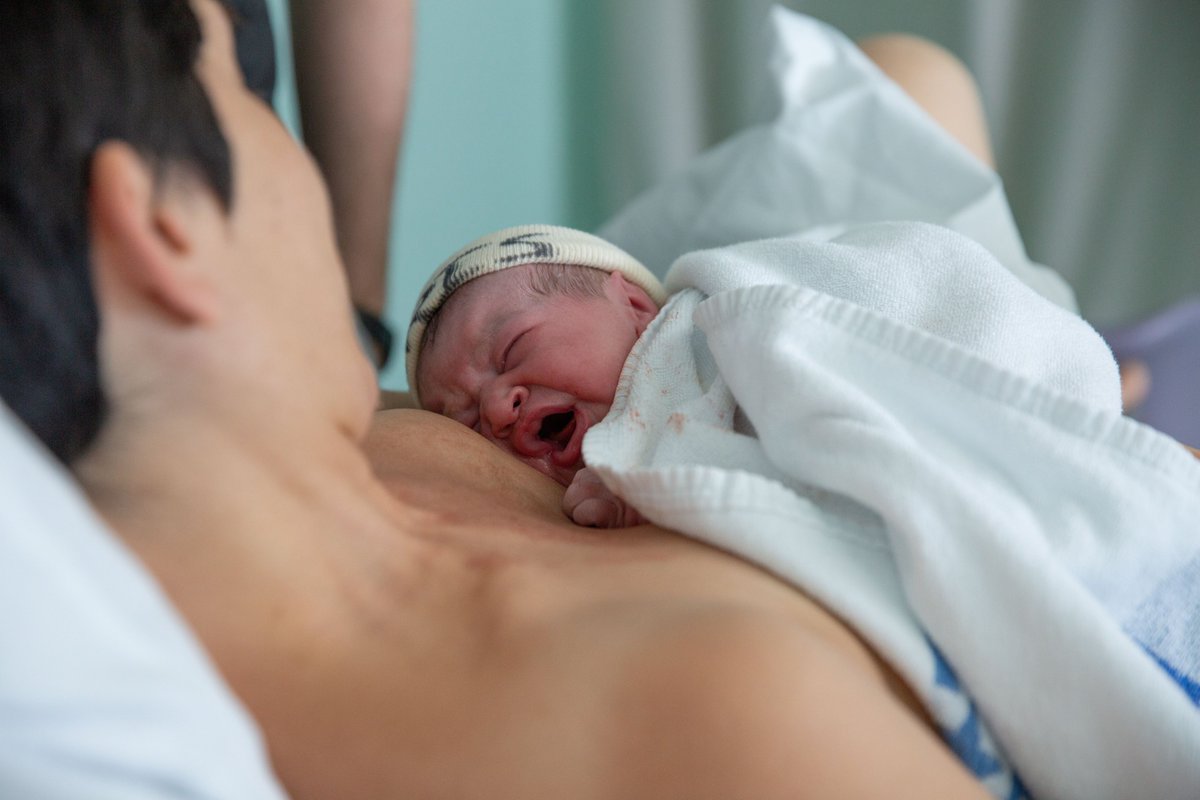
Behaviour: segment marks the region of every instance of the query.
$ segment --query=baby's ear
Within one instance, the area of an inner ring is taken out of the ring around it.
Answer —
[[[635,324],[639,336],[658,312],[659,308],[644,289],[630,281],[620,272],[615,271],[609,274],[608,287],[614,297],[623,307],[627,307]]]

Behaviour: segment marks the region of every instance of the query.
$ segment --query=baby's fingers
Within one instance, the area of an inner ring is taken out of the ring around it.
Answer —
[[[611,498],[588,498],[577,504],[571,512],[572,519],[576,524],[589,527],[604,528],[618,527],[621,522],[622,513],[618,502]]]
[[[606,528],[622,526],[624,515],[624,504],[604,486],[598,475],[592,470],[585,467],[576,473],[563,498],[563,510],[577,524],[584,526]]]

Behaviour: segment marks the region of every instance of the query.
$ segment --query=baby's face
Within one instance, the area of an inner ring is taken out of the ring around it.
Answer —
[[[528,290],[528,267],[515,267],[476,279],[459,289],[441,309],[434,336],[424,347],[416,377],[422,407],[461,422],[565,486],[582,466],[581,447],[585,431],[608,413],[626,356],[657,310],[646,294],[615,273],[605,279],[603,296],[582,298],[565,295],[537,296]]]

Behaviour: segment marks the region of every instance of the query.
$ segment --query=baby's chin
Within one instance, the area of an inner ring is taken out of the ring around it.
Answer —
[[[542,474],[550,478],[564,487],[568,487],[572,482],[575,476],[585,465],[581,458],[574,464],[568,466],[556,465],[544,457],[518,457],[518,459]]]

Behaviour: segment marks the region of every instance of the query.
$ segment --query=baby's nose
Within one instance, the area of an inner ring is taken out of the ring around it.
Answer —
[[[522,406],[528,399],[528,390],[519,386],[498,387],[489,393],[484,404],[483,415],[493,436],[499,438],[506,438],[512,434],[514,427],[521,416]]]

